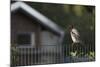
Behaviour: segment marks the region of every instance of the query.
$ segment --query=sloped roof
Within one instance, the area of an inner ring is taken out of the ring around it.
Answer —
[[[64,31],[56,24],[48,18],[39,12],[35,9],[31,7],[25,3],[20,1],[21,2],[16,2],[11,4],[11,12],[15,12],[19,10],[24,11],[22,12],[26,12],[24,13],[30,16],[30,17],[34,19],[34,18],[40,22],[38,23],[40,23],[48,28],[54,32],[62,36],[64,35]]]

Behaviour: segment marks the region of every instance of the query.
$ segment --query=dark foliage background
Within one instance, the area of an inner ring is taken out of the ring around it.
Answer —
[[[72,24],[79,30],[81,37],[81,38],[84,42],[87,47],[90,46],[92,46],[93,49],[91,50],[94,51],[95,49],[95,6],[81,5],[64,4],[57,4],[41,3],[35,3],[27,2],[27,4],[28,4],[39,11],[40,12],[52,20],[63,28],[65,32],[65,36],[63,44],[66,46],[66,45],[69,46],[67,45],[72,43],[72,42],[69,31],[68,27],[70,27],[68,26]]]

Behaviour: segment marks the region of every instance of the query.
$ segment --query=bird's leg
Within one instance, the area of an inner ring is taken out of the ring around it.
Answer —
[[[77,57],[80,52],[80,51],[79,47],[80,49],[79,45],[80,47],[79,43],[74,43],[74,42],[70,45],[72,46],[71,49],[71,54],[72,52],[75,53],[75,57],[76,55]]]
[[[75,45],[74,41],[71,45],[71,52],[74,52],[74,43]]]
[[[72,44],[72,48],[74,45],[74,41]]]

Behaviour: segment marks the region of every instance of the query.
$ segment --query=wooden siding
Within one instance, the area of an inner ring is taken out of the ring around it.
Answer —
[[[36,38],[35,41],[37,45],[39,42],[38,43],[39,39],[39,32],[40,32],[39,28],[39,24],[37,24],[35,20],[30,18],[22,13],[20,12],[16,12],[18,13],[12,13],[11,16],[11,44],[17,44],[16,37],[17,39],[16,35],[17,37],[17,34],[22,33],[30,33],[30,34],[34,32],[36,37],[34,38]]]

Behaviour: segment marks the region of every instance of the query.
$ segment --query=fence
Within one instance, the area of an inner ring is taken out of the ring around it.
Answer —
[[[65,63],[78,62],[83,62],[94,61],[95,59],[95,46],[92,44],[93,45],[89,44],[82,44],[76,43],[78,44],[72,44],[74,45],[70,44],[68,47],[68,44],[65,48],[65,54],[64,61]]]
[[[59,44],[59,46],[50,45],[52,46],[46,46],[45,44],[45,47],[38,48],[28,47],[29,46],[25,47],[19,47],[13,48],[12,54],[11,57],[11,66],[19,66],[32,65],[47,64],[62,63],[63,61],[64,56],[61,48],[62,48]]]
[[[47,45],[46,47],[46,45],[40,48],[36,48],[30,47],[26,46],[28,47],[17,47],[13,49],[11,57],[11,65],[14,66],[18,66],[33,65],[47,64],[62,63],[66,63],[77,62],[81,62],[94,61],[95,59],[95,46],[91,46],[91,45],[86,46],[79,44],[74,44],[73,46],[69,45],[61,47],[63,46],[59,45],[55,45],[57,46],[53,45]]]

